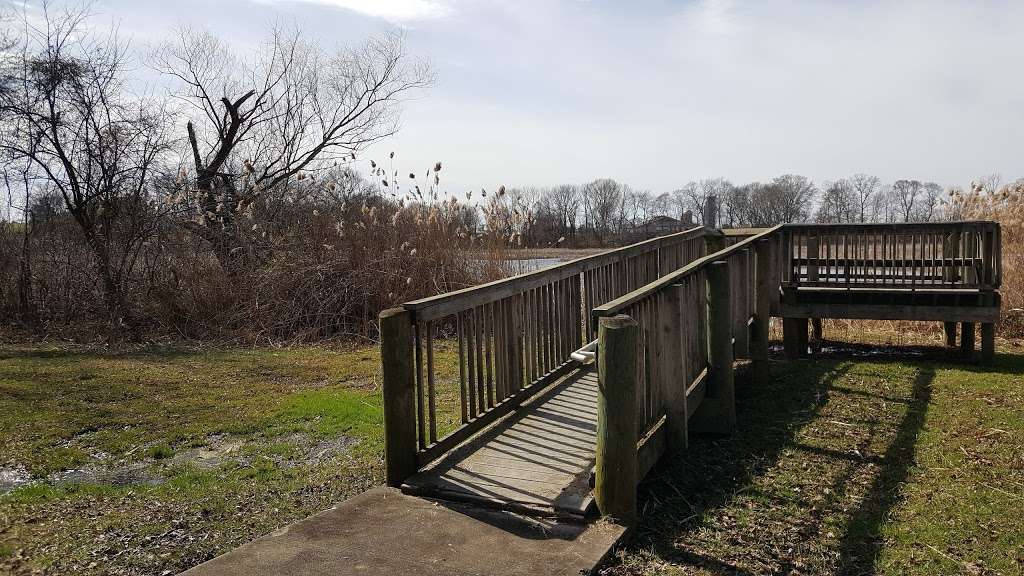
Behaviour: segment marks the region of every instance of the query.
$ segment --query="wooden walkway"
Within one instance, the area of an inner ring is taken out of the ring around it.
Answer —
[[[503,508],[581,518],[596,511],[591,490],[591,474],[595,459],[597,416],[597,374],[592,368],[582,367],[571,372],[509,417],[408,479],[402,488],[406,492],[488,504]]]

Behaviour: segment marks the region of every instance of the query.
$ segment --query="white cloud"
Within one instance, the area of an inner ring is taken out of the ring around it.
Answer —
[[[345,9],[369,16],[382,18],[391,21],[399,22],[437,18],[448,15],[451,11],[451,6],[433,0],[263,0],[272,4],[286,2],[305,2]]]

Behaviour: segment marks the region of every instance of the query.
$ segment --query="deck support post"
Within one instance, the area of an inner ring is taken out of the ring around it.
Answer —
[[[733,350],[731,333],[732,321],[732,309],[730,299],[731,290],[728,263],[724,261],[715,261],[707,269],[706,291],[708,305],[707,320],[708,372],[705,398],[691,418],[689,423],[691,431],[698,433],[719,434],[730,434],[736,425],[735,394],[733,366]]]
[[[983,322],[981,325],[981,352],[980,361],[984,364],[990,364],[994,362],[995,352],[995,324],[991,322]],[[989,292],[984,295],[986,305],[992,305],[996,303],[995,293]],[[986,256],[988,259],[992,256]]]
[[[822,318],[811,318],[811,329],[812,334],[811,339],[811,344],[814,355],[820,354],[822,349],[823,331],[822,322]]]
[[[637,513],[638,456],[637,441],[637,391],[640,375],[640,331],[638,323],[627,315],[612,316],[599,319],[598,354],[598,404],[594,495],[601,514],[626,525],[635,524]]]
[[[761,239],[756,244],[755,292],[756,296],[752,339],[750,343],[750,353],[753,364],[754,379],[758,384],[763,385],[769,383],[769,329],[770,319],[772,275],[772,241],[768,239]]]
[[[981,355],[980,359],[983,364],[990,364],[994,361],[995,351],[994,341],[995,335],[995,327],[994,323],[981,323]]]
[[[963,358],[969,360],[973,359],[975,344],[975,326],[974,322],[961,322],[961,354]]]
[[[957,323],[955,322],[945,321],[943,325],[945,337],[945,342],[946,346],[951,347],[955,347],[957,342],[956,341],[956,331]]]
[[[808,318],[784,318],[783,323],[783,332],[784,346],[786,357],[790,359],[796,359],[806,356],[807,352],[807,340]]]
[[[399,307],[381,311],[379,316],[381,336],[381,357],[383,372],[383,387],[385,442],[386,480],[389,486],[400,487],[405,479],[416,473],[418,468],[416,446],[415,371],[412,313]]]

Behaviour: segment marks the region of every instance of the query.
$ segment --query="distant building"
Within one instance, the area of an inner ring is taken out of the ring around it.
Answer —
[[[674,233],[684,230],[687,227],[679,220],[669,216],[662,215],[653,217],[638,227],[635,232],[645,235],[656,236]]]

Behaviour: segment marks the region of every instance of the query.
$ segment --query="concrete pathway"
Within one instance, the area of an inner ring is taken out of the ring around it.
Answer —
[[[439,501],[408,495],[392,488],[375,488],[320,513],[263,537],[185,572],[183,576],[254,576],[271,575],[322,576],[375,575],[439,576],[540,575],[575,576],[588,573],[599,565],[625,533],[624,527],[600,521],[584,524],[529,517],[472,504]]]

